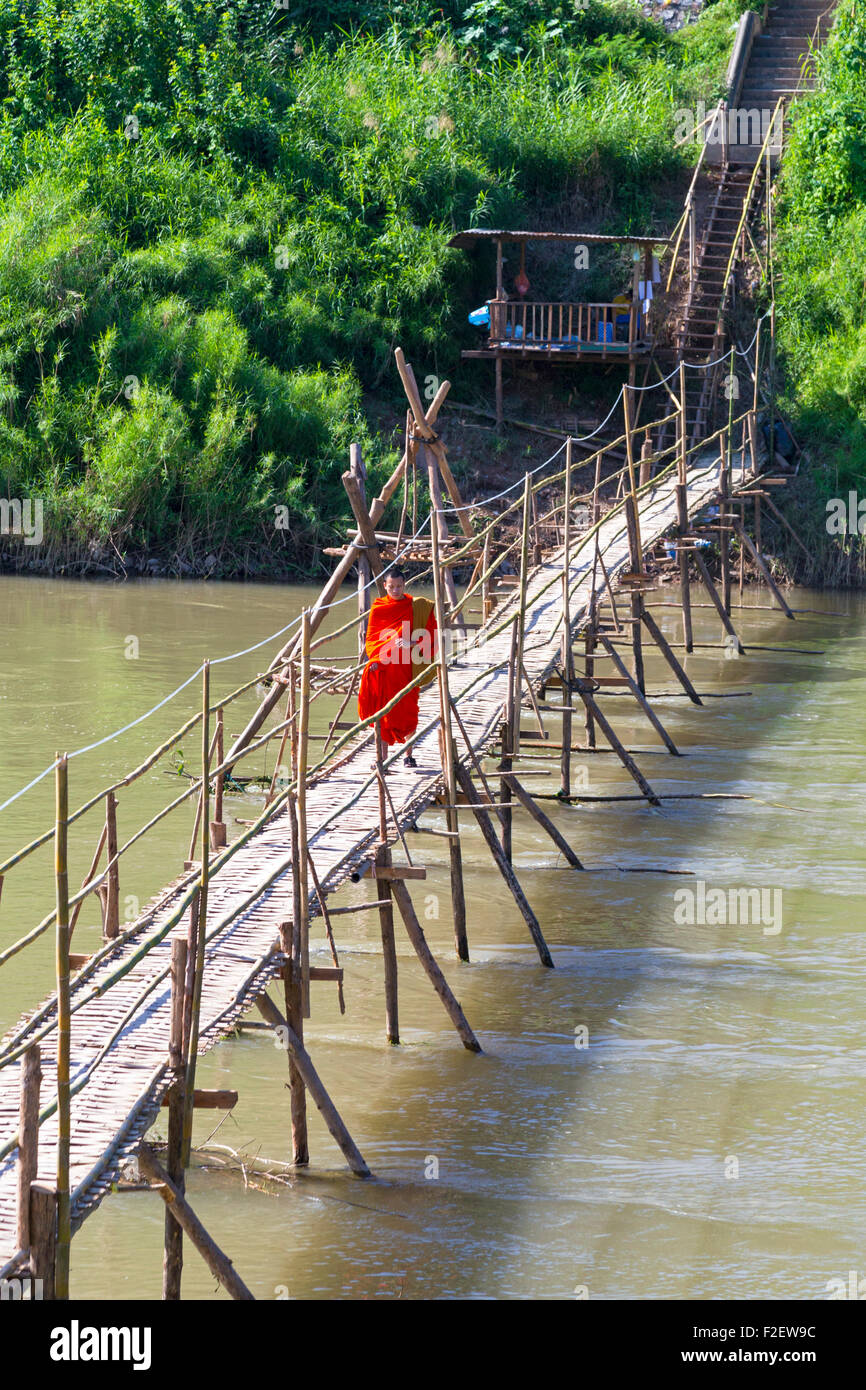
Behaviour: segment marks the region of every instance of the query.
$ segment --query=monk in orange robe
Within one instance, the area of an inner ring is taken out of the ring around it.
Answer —
[[[430,665],[435,658],[436,624],[432,602],[405,593],[405,573],[398,568],[390,570],[385,579],[386,596],[375,598],[370,611],[365,647],[368,660],[361,677],[358,704],[360,718],[367,719],[390,702],[402,688],[428,667],[427,683],[434,678],[435,669]],[[419,686],[414,686],[380,721],[381,738],[388,745],[403,743],[417,730],[419,715]],[[417,766],[410,750],[405,760],[407,766]]]

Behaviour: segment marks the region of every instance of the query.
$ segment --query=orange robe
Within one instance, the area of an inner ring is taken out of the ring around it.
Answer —
[[[398,601],[386,596],[375,598],[371,608],[365,645],[368,661],[361,675],[358,703],[360,719],[367,719],[388,703],[435,658],[436,624],[432,602],[406,594]],[[380,724],[383,741],[388,745],[405,742],[418,728],[420,686],[415,686],[383,717]],[[402,638],[410,643],[410,650],[398,650],[394,642]],[[433,679],[435,672],[432,668],[424,684]]]

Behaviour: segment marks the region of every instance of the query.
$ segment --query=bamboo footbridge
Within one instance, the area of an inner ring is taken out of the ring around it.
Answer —
[[[740,643],[731,621],[731,538],[738,537],[741,568],[747,552],[788,616],[793,616],[744,524],[746,498],[769,497],[757,450],[757,399],[708,440],[687,448],[684,382],[667,419],[679,423],[670,449],[636,457],[629,394],[623,391],[623,435],[595,456],[573,460],[570,445],[494,504],[464,504],[435,427],[449,383],[425,410],[411,369],[398,350],[397,363],[408,397],[406,452],[381,494],[368,509],[359,451],[343,479],[358,529],[322,594],[268,668],[266,697],[260,700],[261,676],[212,704],[209,665],[202,666],[202,709],[139,767],[70,814],[65,754],[55,762],[56,825],[0,865],[0,881],[40,846],[54,842],[56,909],[0,955],[0,966],[50,930],[56,938],[57,990],[0,1042],[0,1278],[41,1280],[41,1296],[68,1298],[71,1235],[102,1200],[132,1156],[166,1201],[164,1296],[179,1298],[184,1231],[234,1298],[253,1296],[197,1219],[184,1194],[194,1106],[230,1106],[234,1093],[195,1090],[196,1057],[234,1030],[253,1005],[283,1037],[288,1053],[293,1162],[309,1163],[305,1101],[311,1095],[354,1174],[370,1173],[303,1043],[313,981],[343,989],[335,936],[355,911],[378,911],[382,935],[387,1039],[399,1041],[394,907],[465,1048],[481,1047],[425,938],[407,886],[426,873],[411,857],[406,837],[427,807],[444,808],[449,859],[456,955],[469,959],[458,806],[471,812],[526,924],[541,963],[553,966],[543,931],[510,863],[514,815],[525,810],[548,833],[575,872],[584,866],[519,777],[521,745],[545,737],[542,714],[557,710],[562,721],[560,798],[571,799],[572,725],[579,710],[590,749],[601,735],[650,805],[660,800],[601,708],[606,685],[632,695],[671,754],[678,751],[646,698],[642,641],[658,646],[687,699],[702,701],[644,602],[655,573],[666,566],[678,576],[685,650],[692,650],[690,583],[705,587],[721,620],[721,641]],[[362,658],[347,669],[317,659],[320,648],[363,622],[390,553],[427,556],[441,641],[433,683],[421,692],[414,768],[405,766],[403,745],[388,757],[375,719],[340,722],[354,701]],[[185,869],[122,931],[119,920],[120,860],[156,822],[187,803],[196,815]],[[115,794],[163,759],[195,727],[201,732],[202,774],[125,845],[118,844]],[[276,740],[280,746],[263,813],[228,845],[222,807],[225,785],[248,755]],[[87,812],[105,809],[96,851],[80,892],[68,891],[67,828]],[[70,952],[80,904],[92,893],[102,904],[103,945],[89,957]],[[351,570],[359,574],[359,614],[327,636],[315,636]],[[335,694],[343,699],[317,763],[311,755],[310,708]],[[243,696],[260,698],[242,734],[225,753],[224,710]],[[377,884],[373,901],[342,908],[331,900],[342,884],[369,874]],[[429,489],[431,515],[409,537],[404,525],[421,477]],[[144,1139],[164,1103],[168,1108],[168,1144],[160,1159]],[[402,484],[403,512],[397,533],[375,530]],[[722,557],[720,595],[700,553],[710,536]],[[627,464],[610,473],[604,450],[625,445]],[[453,571],[473,571],[460,599]],[[266,991],[279,981],[282,1008]],[[324,930],[311,954],[312,925]],[[465,622],[475,601],[481,623]]]

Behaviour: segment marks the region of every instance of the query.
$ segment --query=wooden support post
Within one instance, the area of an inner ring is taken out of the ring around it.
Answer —
[[[645,695],[645,675],[643,663],[641,617],[643,610],[643,595],[639,591],[631,590],[630,595],[632,643],[634,666],[634,682],[641,695]],[[625,507],[631,568],[632,572],[639,575],[643,575],[643,562],[640,542],[636,499],[633,493],[625,498]]]
[[[193,1108],[205,955],[209,874],[210,751],[210,694],[209,661],[203,662],[202,703],[201,869],[197,902],[195,958],[186,1062],[183,1126],[182,1166],[186,1168],[189,1164],[192,1136]]]
[[[517,642],[514,656],[513,687],[515,692],[513,705],[510,743],[512,755],[519,754],[520,745],[521,701],[522,677],[524,658],[526,604],[529,564],[530,510],[531,502],[531,476],[529,472],[525,473],[522,527],[519,593],[519,604],[517,620]]]
[[[702,701],[660,629],[651,615],[644,606],[641,617],[648,630],[685,691],[694,704],[702,705]]]
[[[553,962],[538,921],[527,900],[511,866],[507,861],[495,833],[490,816],[477,794],[467,770],[458,766],[457,779],[472,808],[479,826],[503,878],[510,889],[529,929],[531,936],[543,965],[553,969]]]
[[[566,840],[546,814],[541,810],[528,792],[513,774],[506,774],[506,780],[520,802],[551,839],[559,851],[563,854],[570,866],[576,869],[583,869],[583,865]]]
[[[169,1066],[175,1078],[166,1098],[169,1108],[166,1165],[168,1174],[180,1192],[184,1192],[183,1135],[185,1068],[186,1059],[183,1052],[184,1030],[184,1009],[187,959],[187,941],[176,938],[171,941],[171,1005],[169,1051]],[[163,1300],[176,1301],[181,1298],[181,1280],[183,1260],[183,1230],[166,1211],[165,1216],[163,1278]]]
[[[457,1000],[453,994],[427,942],[413,905],[409,891],[404,882],[396,879],[391,886],[409,938],[418,958],[467,1050],[478,1053],[482,1050]]]
[[[577,688],[582,700],[590,705],[594,718],[620,760],[650,804],[658,806],[661,802],[646,780],[635,762],[617,736],[589,690],[585,686],[583,682],[577,682]]]
[[[363,543],[361,550],[369,565],[371,573],[375,579],[379,596],[384,595],[383,569],[379,547],[375,533],[374,525],[362,497],[358,480],[351,471],[345,471],[342,476],[343,485],[348,497]],[[304,642],[301,634],[299,648]]]
[[[566,442],[566,460],[564,494],[563,579],[562,615],[563,629],[561,652],[561,663],[563,678],[562,746],[560,772],[560,785],[563,796],[570,795],[571,744],[572,736],[572,683],[574,675],[570,597],[571,497],[572,441],[570,436]]]
[[[30,1186],[29,1235],[30,1260],[29,1265],[31,1278],[42,1280],[42,1296],[44,1301],[52,1301],[57,1297],[56,1280],[58,1212],[58,1194],[56,1188],[46,1184],[33,1181]]]
[[[498,812],[502,825],[502,847],[504,856],[509,865],[512,861],[512,815],[509,805],[511,798],[511,790],[504,778],[500,777],[500,802],[502,809]],[[511,721],[507,717],[501,728],[500,747],[500,768],[504,770],[510,770],[512,763],[511,744],[510,739]]]
[[[739,653],[744,654],[745,649],[739,638],[722,601],[719,597],[706,564],[699,551],[695,551],[695,559],[699,574],[721,620],[725,631],[736,642],[736,648]]]
[[[436,531],[435,542],[438,556],[440,542],[447,541],[449,534],[444,508],[440,474],[437,466],[435,453],[425,446],[418,445],[419,460],[426,462],[430,497],[433,514],[431,518],[431,534]],[[450,612],[457,608],[458,598],[452,570],[447,564],[442,570],[441,563],[437,561],[440,569],[444,595]],[[465,621],[462,611],[457,616],[456,620],[459,627],[465,630]]]
[[[118,846],[117,821],[116,815],[117,801],[113,793],[109,791],[106,796],[106,851],[108,863],[103,934],[105,940],[116,939],[119,931],[119,864],[117,860]]]
[[[649,430],[647,428],[641,450],[639,480],[640,486],[643,486],[650,481],[652,474],[652,464],[653,448]]]
[[[361,551],[358,556],[357,569],[357,586],[359,623],[358,634],[358,651],[361,658],[365,655],[366,634],[371,598],[370,590],[371,576],[370,562],[366,551]],[[350,447],[350,471],[357,483],[360,499],[366,513],[366,470],[360,445],[353,443]],[[413,446],[407,436],[406,456],[408,461]]]
[[[540,539],[540,531],[539,527],[537,502],[535,493],[531,493],[531,520],[532,550],[533,564],[537,566],[542,563],[542,549]]]
[[[742,526],[738,524],[737,529],[742,542],[748,550],[786,617],[794,620],[794,614],[788,605],[775,582],[758,549]]]
[[[19,1109],[18,1144],[18,1192],[16,1245],[19,1250],[29,1250],[31,1245],[30,1230],[31,1187],[37,1178],[39,1129],[39,1101],[42,1076],[40,1063],[41,1057],[39,1045],[35,1043],[26,1051],[22,1060]]]
[[[300,969],[302,1006],[304,1019],[310,1016],[309,958],[309,892],[308,871],[307,780],[309,737],[309,716],[311,693],[310,646],[311,640],[310,613],[306,608],[302,615],[300,684],[298,716],[297,759],[297,793],[298,847],[300,882]]]
[[[683,620],[684,644],[686,652],[692,653],[694,645],[691,612],[688,554],[681,542],[678,548],[678,559],[680,575],[681,601]],[[688,533],[689,527],[686,484],[676,484],[675,490],[678,516],[678,538],[682,541]]]
[[[347,1160],[352,1171],[359,1176],[370,1176],[370,1170],[360,1153],[318,1075],[310,1057],[297,1034],[268,995],[264,993],[255,1001],[262,1015],[271,1026],[285,1030],[288,1048],[303,1078],[304,1083],[328,1128]]]
[[[745,547],[740,539],[740,545],[738,571],[738,600],[740,605],[742,605],[745,575]],[[739,529],[744,529],[745,523],[745,502],[739,502]]]
[[[389,1044],[399,1044],[398,987],[398,973],[392,900],[392,881],[385,877],[376,878],[377,895],[380,900],[379,915],[383,952],[386,1012],[386,1034]],[[387,839],[387,812],[382,767],[384,749],[378,722],[376,726],[376,761],[380,775],[377,783],[379,803],[379,827],[380,843],[376,853],[375,869],[386,869],[391,867],[391,854]]]
[[[231,1262],[209,1235],[178,1188],[147,1145],[142,1145],[138,1155],[140,1170],[155,1184],[171,1216],[188,1236],[205,1261],[212,1273],[234,1300],[253,1301],[253,1296],[236,1272]]]
[[[731,590],[729,532],[727,518],[730,513],[730,480],[731,472],[730,453],[732,430],[722,437],[722,464],[720,476],[720,501],[719,512],[721,528],[719,534],[722,593],[722,603],[726,614],[730,616],[731,606]],[[724,445],[727,438],[727,451]]]
[[[303,1045],[304,1039],[303,977],[301,965],[301,906],[302,892],[299,862],[297,809],[294,797],[289,797],[289,820],[293,873],[293,915],[290,934],[288,923],[280,923],[281,948],[287,963],[283,973],[286,1019]],[[302,1076],[289,1051],[288,1056],[293,1162],[296,1166],[306,1166],[309,1162],[309,1149],[305,1089]]]
[[[671,754],[679,756],[679,751],[646,699],[645,693],[631,677],[627,668],[612,643],[603,632],[600,636],[600,641],[611,658],[616,668],[628,683],[629,687],[647,718],[660,737]]]
[[[214,818],[210,826],[210,840],[211,848],[215,851],[226,846],[227,840],[227,831],[223,818],[224,772],[218,771],[215,781]],[[216,712],[217,723],[216,732],[216,751],[215,755],[217,767],[221,768],[224,755],[224,715],[223,706],[219,705]]]
[[[434,585],[434,599],[438,647],[438,684],[443,751],[443,764],[449,809],[446,813],[447,828],[451,833],[449,837],[450,879],[456,950],[460,960],[468,961],[469,953],[466,923],[466,910],[458,814],[454,807],[456,803],[456,756],[452,731],[451,706],[447,662],[447,620],[443,574],[439,557],[438,510],[431,519],[431,555]],[[431,464],[430,472],[431,482],[434,470]]]
[[[490,561],[490,531],[486,530],[484,538],[482,566],[482,586],[481,590],[482,602],[482,621],[486,622],[493,610],[493,603],[490,596],[490,583],[489,579]]]
[[[56,1073],[57,1103],[57,1237],[55,1267],[55,1297],[60,1301],[68,1301],[71,1233],[70,1179],[71,1111],[70,1080],[70,991],[68,873],[68,760],[66,754],[58,754],[56,768],[55,856],[57,1036]]]

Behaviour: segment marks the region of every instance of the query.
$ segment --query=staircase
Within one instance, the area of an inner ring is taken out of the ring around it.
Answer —
[[[783,96],[789,104],[791,99],[814,86],[814,63],[811,52],[823,43],[832,22],[835,0],[778,0],[769,5],[763,31],[755,37],[740,89],[730,94],[728,163],[754,165],[777,102]],[[780,145],[775,134],[770,153],[778,157]]]
[[[788,102],[814,85],[814,66],[809,56],[810,46],[820,46],[830,27],[834,5],[826,0],[778,0],[769,6],[763,29],[753,40],[748,60],[731,90],[728,98],[726,156],[720,167],[715,193],[697,246],[694,277],[676,336],[677,357],[692,363],[713,361],[725,355],[725,335],[716,328],[726,306],[725,274],[740,224],[755,165],[779,98]],[[714,372],[686,371],[686,434],[690,445],[710,434],[714,403],[727,368],[721,366]],[[755,180],[749,217],[763,200],[766,171],[761,168]],[[771,136],[770,155],[778,158],[781,148],[781,130]]]

